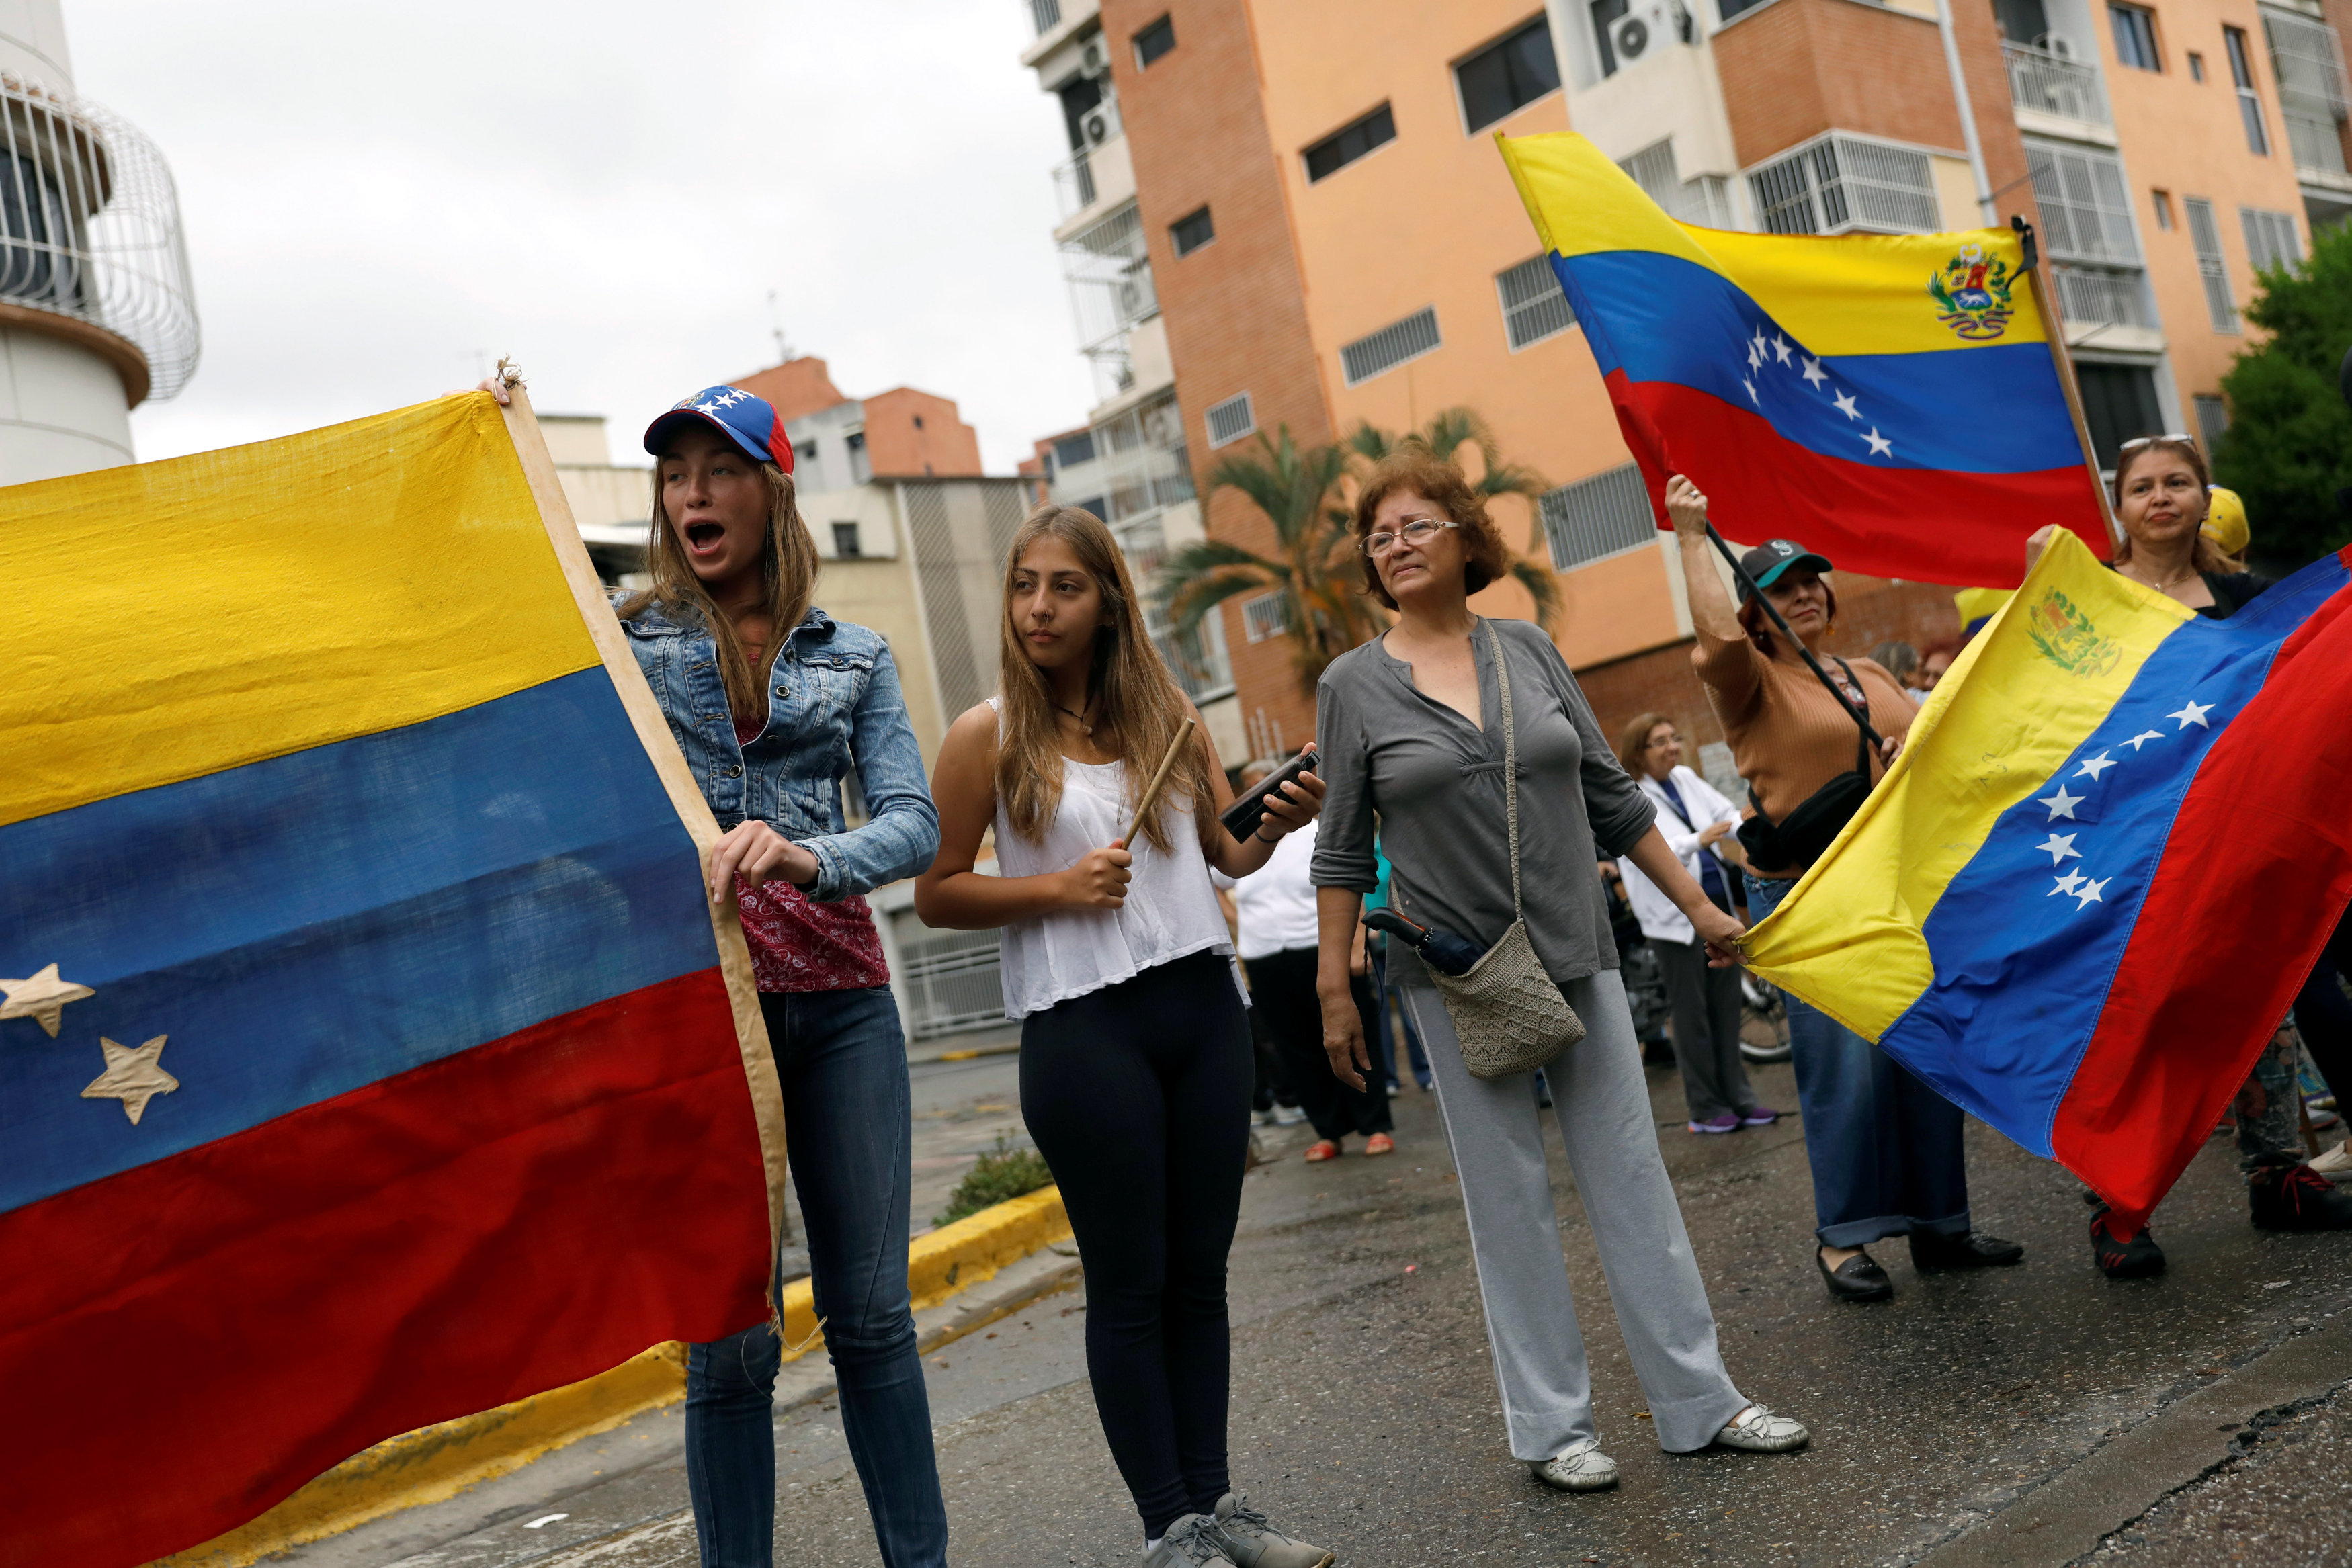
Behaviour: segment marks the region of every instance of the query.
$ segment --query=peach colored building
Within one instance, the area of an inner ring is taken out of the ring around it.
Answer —
[[[2240,314],[2261,267],[2300,258],[2313,227],[2352,213],[2343,66],[2329,0],[1465,0],[1444,7],[1368,0],[1022,0],[1037,35],[1022,57],[1061,104],[1073,155],[1061,170],[1061,243],[1105,398],[1088,429],[1039,444],[1055,497],[1082,504],[1099,491],[1083,463],[1110,423],[1142,402],[1156,409],[1165,451],[1198,475],[1260,431],[1330,442],[1363,421],[1402,431],[1454,404],[1485,414],[1509,460],[1538,469],[1552,486],[1537,502],[1504,504],[1505,528],[1558,571],[1568,612],[1556,635],[1607,723],[1651,706],[1675,713],[1701,741],[1717,738],[1684,653],[1689,633],[1675,560],[1654,528],[1582,337],[1547,268],[1490,136],[1574,128],[1591,138],[1670,212],[1692,224],[1780,233],[1923,232],[1979,227],[2021,215],[2038,228],[2103,461],[2130,434],[2224,426],[2219,381],[2248,338]],[[1283,635],[1245,601],[1227,603],[1220,629],[1251,750],[1280,730],[1294,746],[1313,720]],[[1948,589],[1843,579],[1841,644],[1855,651],[1896,635],[1925,645],[1959,630]],[[1272,542],[1265,519],[1231,492],[1188,499],[1208,535],[1264,551]],[[1523,593],[1488,590],[1496,613],[1525,613]]]

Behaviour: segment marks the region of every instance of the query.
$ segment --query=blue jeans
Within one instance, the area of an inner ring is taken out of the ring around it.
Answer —
[[[1846,1249],[1912,1232],[1958,1236],[1970,1229],[1962,1143],[1963,1113],[1872,1043],[1794,996],[1784,993],[1805,1141],[1813,1180],[1818,1237],[1824,1244]],[[1750,923],[1760,922],[1795,885],[1794,881],[1768,881],[1747,874]]]
[[[842,1422],[887,1568],[940,1568],[946,1561],[947,1525],[908,1290],[910,1106],[904,1040],[888,988],[762,997],[761,1003],[782,1082],[790,1166],[802,1208],[815,1301],[838,1385]],[[775,1510],[773,1390],[782,1346],[765,1323],[721,1341],[688,1349],[686,1421],[687,1469],[703,1568],[770,1568]]]

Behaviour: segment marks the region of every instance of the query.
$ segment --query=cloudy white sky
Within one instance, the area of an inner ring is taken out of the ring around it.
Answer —
[[[1079,423],[1091,398],[1048,233],[1055,216],[1048,170],[1066,155],[1055,106],[1015,57],[1031,35],[1017,0],[775,1],[655,7],[593,0],[413,0],[394,7],[257,0],[66,0],[78,90],[139,125],[160,145],[177,179],[204,336],[204,361],[184,392],[132,414],[142,460],[276,436],[397,406],[478,379],[483,356],[513,355],[542,410],[610,415],[616,459],[635,460],[634,433],[677,396],[773,362],[769,290],[794,349],[824,357],[848,396],[909,383],[959,400],[992,472],[1008,472],[1035,437]]]

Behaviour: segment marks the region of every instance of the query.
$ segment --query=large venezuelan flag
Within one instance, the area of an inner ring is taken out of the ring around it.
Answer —
[[[1923,707],[1901,757],[1832,846],[1748,941],[1748,966],[1872,1039],[1939,1092],[2031,1151],[2063,1162],[2133,1222],[2151,1210],[2197,1151],[2281,1019],[2352,895],[2352,548],[2305,569],[2224,622],[2207,620],[2103,567],[2063,534]]]
[[[1583,136],[1554,133],[1496,141],[1608,386],[1627,445],[1642,469],[1662,527],[1664,481],[1680,471],[1707,492],[1720,529],[1734,539],[1794,538],[1852,571],[1958,585],[2013,586],[2032,532],[2054,522],[2106,555],[2105,522],[2011,231],[1895,236],[1760,236],[1679,225]]]
[[[0,490],[0,576],[13,590],[0,629],[0,1388],[16,1438],[0,1468],[0,1563],[85,1567],[141,1563],[234,1527],[374,1441],[596,1374],[665,1339],[709,1339],[762,1321],[782,1168],[781,1106],[738,925],[712,917],[698,850],[716,831],[604,602],[529,413],[474,393],[270,444]]]

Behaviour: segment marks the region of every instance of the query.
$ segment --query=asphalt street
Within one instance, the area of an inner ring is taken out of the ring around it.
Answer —
[[[1744,1392],[1811,1425],[1812,1448],[1793,1457],[1656,1450],[1552,1125],[1560,1233],[1591,1354],[1604,1443],[1624,1467],[1617,1492],[1569,1498],[1540,1488],[1507,1456],[1454,1178],[1433,1102],[1407,1087],[1393,1157],[1306,1166],[1304,1128],[1268,1131],[1233,1255],[1235,1483],[1294,1532],[1339,1551],[1341,1564],[2067,1563],[2277,1564],[2352,1561],[2352,1494],[2343,1472],[2352,1400],[2352,1238],[2256,1232],[2250,1225],[2227,1138],[2212,1139],[2155,1219],[2172,1267],[2155,1281],[2109,1281],[2091,1266],[2078,1186],[1981,1126],[1970,1124],[1972,1207],[1979,1227],[2024,1242],[2023,1265],[2007,1270],[1916,1277],[1902,1242],[1879,1246],[1898,1292],[1891,1303],[1861,1307],[1829,1301],[1811,1264],[1810,1182],[1795,1123],[1720,1138],[1682,1131],[1680,1085],[1670,1069],[1651,1071],[1659,1134],[1716,1310],[1727,1360]],[[926,1359],[957,1562],[978,1568],[1135,1562],[1140,1533],[1101,1442],[1083,1362],[1083,1284],[1066,1286],[939,1349]],[[660,1568],[696,1562],[675,1406],[572,1447],[448,1502],[392,1517],[279,1559],[335,1568]],[[878,1560],[818,1357],[788,1369],[778,1404],[781,1564],[869,1565]],[[929,1158],[1014,1124],[1013,1058],[916,1067],[918,1108],[937,1112]],[[1792,1105],[1788,1068],[1758,1069],[1759,1092]],[[1057,1258],[998,1288],[1055,1291]]]

